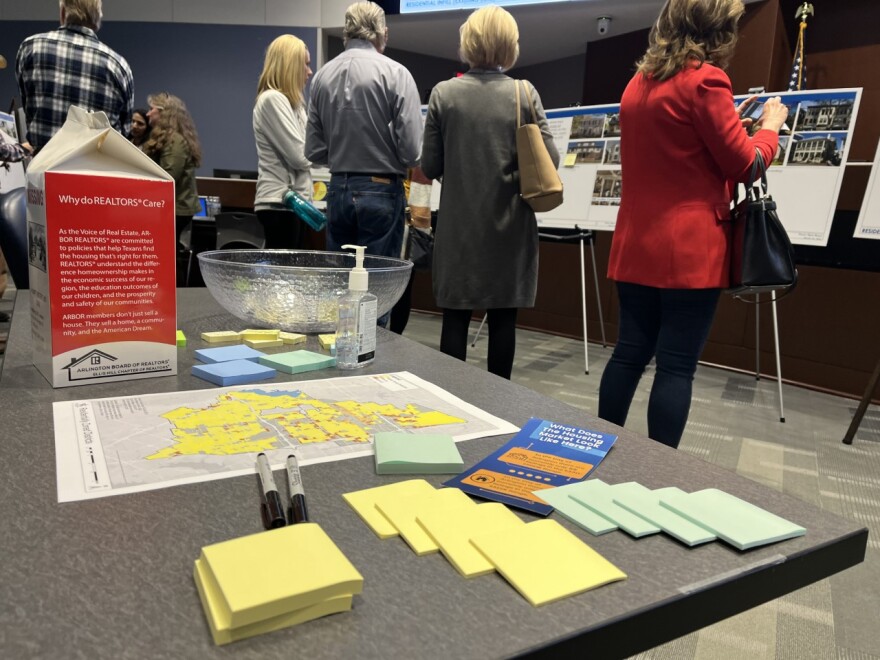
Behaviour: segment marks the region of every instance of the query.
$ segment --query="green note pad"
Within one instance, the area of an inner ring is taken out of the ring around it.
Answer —
[[[668,493],[660,497],[660,503],[691,521],[714,532],[718,537],[740,550],[744,550],[804,535],[807,529],[741,499],[717,489],[707,489],[689,494]]]
[[[417,515],[417,522],[440,548],[443,555],[464,577],[468,578],[494,572],[494,565],[469,542],[472,536],[503,530],[512,527],[526,524],[502,503],[488,503],[478,505],[474,504],[455,508],[448,508],[420,511]]]
[[[498,572],[534,606],[539,606],[619,580],[625,579],[627,575],[554,520],[546,519],[472,537],[471,542],[495,567]]]
[[[599,479],[592,479],[578,484],[579,488],[572,491],[571,497],[576,501],[602,516],[614,522],[622,529],[636,538],[661,532],[660,527],[616,504],[612,498],[612,487]]]
[[[288,352],[266,355],[260,358],[260,363],[286,373],[293,374],[306,372],[336,366],[335,357],[304,350],[297,350]]]
[[[600,535],[618,529],[618,525],[575,500],[571,498],[571,493],[576,492],[583,482],[577,482],[563,486],[535,491],[535,495],[552,506],[563,517],[575,524],[585,529],[594,535]]]
[[[625,482],[611,487],[613,501],[625,509],[641,517],[658,526],[665,532],[688,546],[694,546],[716,540],[716,535],[708,530],[688,520],[666,507],[660,505],[660,495],[637,482]]]
[[[451,435],[437,434],[428,435],[388,432],[375,433],[374,442],[376,469],[377,474],[456,474],[462,471],[464,467],[462,458]]]

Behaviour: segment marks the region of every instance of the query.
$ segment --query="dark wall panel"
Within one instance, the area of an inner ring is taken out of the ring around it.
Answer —
[[[581,84],[584,74],[585,59],[583,54],[547,63],[525,67],[516,67],[508,73],[513,77],[530,81],[538,91],[545,108],[556,108],[567,107],[582,104],[582,93]]]
[[[198,173],[208,176],[213,168],[256,170],[256,158],[251,119],[257,81],[262,67],[265,49],[274,38],[285,33],[294,34],[305,42],[313,54],[316,50],[317,29],[309,28],[163,23],[107,22],[100,31],[98,37],[128,60],[135,79],[135,106],[146,106],[147,94],[167,90],[183,99],[193,115],[204,151],[204,164]],[[0,21],[0,41],[11,66],[0,72],[0,108],[6,110],[13,97],[18,94],[12,62],[21,41],[29,35],[54,29],[57,24],[45,22]]]

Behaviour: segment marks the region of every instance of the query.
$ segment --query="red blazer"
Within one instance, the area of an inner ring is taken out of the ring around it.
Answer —
[[[662,288],[721,288],[729,286],[729,214],[731,182],[747,181],[757,146],[767,164],[773,160],[779,136],[771,130],[760,130],[750,139],[735,110],[730,80],[724,72],[709,63],[685,69],[666,81],[658,82],[638,73],[632,78],[623,95],[620,107],[622,195],[610,256],[608,278]]]

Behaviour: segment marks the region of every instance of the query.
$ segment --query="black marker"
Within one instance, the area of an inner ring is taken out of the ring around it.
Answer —
[[[290,497],[289,518],[291,524],[308,522],[308,516],[304,492],[300,473],[296,457],[292,454],[287,457],[287,466],[289,493]]]
[[[261,487],[261,513],[265,529],[275,529],[286,525],[283,503],[278,491],[268,459],[264,453],[260,453],[257,457],[256,465]]]

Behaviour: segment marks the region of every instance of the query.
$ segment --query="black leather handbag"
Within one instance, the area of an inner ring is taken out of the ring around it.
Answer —
[[[413,262],[414,269],[419,270],[431,270],[432,266],[434,240],[433,231],[429,228],[425,229],[410,225],[408,234],[405,257]]]
[[[756,155],[746,189],[745,199],[739,203],[737,188],[732,214],[733,230],[732,234],[729,293],[739,298],[746,295],[783,291],[787,294],[796,287],[798,278],[793,247],[785,229],[777,216],[776,203],[768,193],[766,167],[760,152],[756,150]]]

